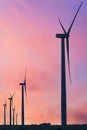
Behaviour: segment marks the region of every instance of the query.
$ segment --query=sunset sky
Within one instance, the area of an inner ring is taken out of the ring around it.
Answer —
[[[56,39],[55,34],[58,33],[62,33],[62,30],[58,21],[58,16],[67,31],[75,14],[82,0],[22,0],[0,0],[0,124],[3,124],[3,103],[7,100],[7,123],[9,123],[9,91],[12,95],[16,91],[14,98],[14,105],[16,109],[16,113],[18,113],[18,123],[21,124],[21,86],[18,84],[24,80],[25,68],[27,68],[27,92],[28,104],[25,96],[25,124],[39,124],[44,122],[54,124],[61,124],[61,98],[60,100],[61,92],[61,43],[60,39]],[[68,71],[67,58],[66,61],[67,83],[67,116],[68,124],[87,123],[87,1],[83,0],[84,3],[77,17],[74,25],[71,31],[70,40],[70,61],[71,67],[72,85],[70,84]]]

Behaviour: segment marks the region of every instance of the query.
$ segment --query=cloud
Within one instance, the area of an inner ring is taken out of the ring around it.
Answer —
[[[83,113],[75,113],[74,117],[75,119],[76,120],[82,124],[87,124],[87,114]]]
[[[45,69],[44,71],[37,68],[36,70],[34,67],[32,71],[34,72],[31,72],[31,75],[29,79],[28,77],[30,85],[30,87],[29,89],[31,90],[29,91],[36,90],[44,92],[42,91],[48,91],[49,90],[50,91],[51,90],[54,83],[53,78],[55,77],[52,76],[52,72],[47,71],[49,72],[47,72]]]
[[[25,2],[27,1],[21,0],[15,0],[16,4],[20,6],[17,7],[21,6],[23,9],[29,9],[29,4]]]
[[[86,124],[87,122],[87,109],[86,100],[85,102],[81,102],[83,103],[76,105],[78,106],[74,105],[77,107],[72,107],[69,109],[68,110],[68,123],[71,124],[75,124],[73,123],[78,124]]]
[[[69,118],[68,119],[68,123],[71,124],[75,124],[73,123],[78,124],[87,124],[87,116],[86,111],[82,111],[78,110],[77,111],[73,110],[75,111],[71,110],[73,111],[69,113],[71,113]],[[79,108],[78,107],[78,109],[79,109]]]

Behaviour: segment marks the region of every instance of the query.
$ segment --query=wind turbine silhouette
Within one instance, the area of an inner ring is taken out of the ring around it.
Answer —
[[[15,123],[15,107],[11,110],[13,110],[13,126]]]
[[[84,2],[82,2],[79,7],[77,11],[71,24],[68,30],[68,32],[66,32],[66,31],[60,20],[61,19],[58,19],[60,24],[62,28],[64,33],[62,34],[56,34],[56,38],[60,38],[61,40],[61,119],[62,129],[66,130],[64,129],[66,129],[67,121],[67,109],[66,105],[67,107],[66,96],[66,76],[65,61],[65,38],[66,40],[66,45],[67,53],[68,65],[69,73],[70,81],[71,83],[71,78],[70,67],[69,52],[69,38],[71,30],[77,15],[83,3]]]
[[[12,124],[12,108],[13,98],[15,94],[15,91],[13,95],[12,96],[9,92],[10,98],[8,98],[9,100],[10,105],[10,109],[9,122],[11,126]]]
[[[4,109],[4,125],[6,125],[6,109],[7,105],[6,100],[4,104],[3,103]]]
[[[24,125],[24,90],[25,88],[25,93],[27,97],[26,88],[26,70],[25,73],[24,81],[25,82],[21,83],[18,84],[22,86],[22,103],[21,106],[22,104],[21,113],[21,124]]]

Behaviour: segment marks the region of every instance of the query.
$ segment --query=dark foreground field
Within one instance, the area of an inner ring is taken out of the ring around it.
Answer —
[[[61,126],[53,125],[31,125],[19,126],[21,125],[16,126],[12,126],[6,125],[8,126],[0,126],[0,130],[61,130]],[[67,129],[65,130],[87,130],[87,125],[67,125]]]

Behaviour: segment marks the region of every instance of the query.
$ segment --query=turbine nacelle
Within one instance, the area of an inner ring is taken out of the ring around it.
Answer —
[[[12,98],[7,98],[10,100],[14,99],[11,97]]]
[[[19,83],[19,85],[24,86],[22,85],[26,85],[23,83]]]
[[[7,105],[6,100],[5,103],[3,105],[5,108]]]
[[[2,105],[5,107],[8,105],[4,104]]]
[[[67,33],[63,34],[56,34],[56,38],[68,38],[69,36],[69,34]]]

